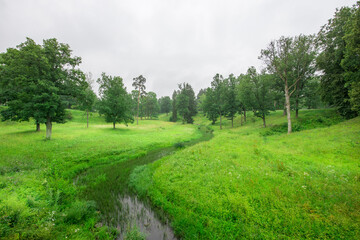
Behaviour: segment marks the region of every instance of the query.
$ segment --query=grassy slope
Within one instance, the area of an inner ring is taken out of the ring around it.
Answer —
[[[122,161],[144,154],[148,151],[165,146],[170,146],[177,142],[201,137],[195,126],[156,121],[141,121],[139,126],[133,125],[126,126],[118,124],[116,130],[112,130],[112,125],[106,123],[96,114],[90,118],[90,128],[86,130],[86,117],[83,112],[72,110],[73,119],[65,124],[53,124],[53,137],[51,141],[44,141],[45,133],[45,126],[41,126],[42,132],[35,132],[35,124],[26,122],[22,123],[6,122],[0,123],[0,238],[10,239],[20,237],[27,239],[33,238],[38,239],[42,238],[49,239],[69,237],[73,239],[90,239],[97,235],[104,235],[104,229],[94,228],[97,218],[94,214],[92,202],[85,202],[77,197],[78,189],[73,185],[72,180],[76,175],[95,165],[111,163]]]
[[[261,128],[261,122],[250,116],[245,126],[231,129],[226,122],[227,128],[221,131],[214,125],[215,136],[212,140],[198,144],[172,156],[167,157],[148,166],[136,169],[131,177],[133,185],[138,189],[139,193],[150,197],[154,205],[165,210],[171,218],[176,233],[187,239],[237,239],[241,238],[262,239],[297,239],[310,238],[333,239],[360,239],[360,117],[328,127],[306,130],[291,134],[277,134],[264,137],[269,130]],[[299,112],[303,122],[308,118],[312,118],[319,122],[324,122],[322,116],[332,115],[330,110],[311,110]],[[269,125],[285,123],[286,119],[278,112],[272,113],[268,120]],[[199,116],[196,122],[208,122]],[[311,122],[304,127],[313,128]]]

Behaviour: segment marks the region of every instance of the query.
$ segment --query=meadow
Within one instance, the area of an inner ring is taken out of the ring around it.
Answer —
[[[345,122],[332,110],[302,110],[298,119],[293,119],[296,132],[288,136],[284,124],[286,120],[280,111],[271,114],[268,119],[269,127],[264,129],[260,120],[250,116],[244,126],[231,129],[229,121],[222,131],[217,125],[213,126],[215,137],[209,141],[200,143],[146,166],[136,168],[131,176],[130,182],[140,195],[151,199],[154,206],[168,214],[176,234],[184,239],[360,239],[360,117]],[[206,122],[204,118],[198,116],[195,123]],[[238,117],[236,125],[241,125]]]
[[[333,110],[300,110],[299,119],[293,119],[295,132],[290,135],[286,134],[286,119],[280,111],[272,112],[267,120],[268,127],[263,129],[261,120],[249,114],[246,122],[241,126],[240,117],[236,117],[234,129],[229,121],[223,122],[224,129],[220,130],[218,124],[213,125],[199,113],[194,124],[169,123],[168,116],[162,115],[157,120],[142,120],[139,125],[131,124],[127,127],[119,124],[115,130],[95,113],[90,117],[90,127],[86,129],[86,116],[82,111],[70,110],[71,117],[66,124],[54,124],[52,141],[45,141],[44,125],[41,132],[36,132],[33,122],[16,123],[7,121],[0,124],[0,239],[113,239],[119,233],[111,224],[105,225],[100,223],[107,211],[111,210],[112,201],[103,201],[114,188],[122,188],[124,182],[142,199],[149,200],[154,210],[167,216],[176,235],[182,239],[303,239],[307,238],[336,239],[360,239],[360,117],[345,121]],[[175,152],[149,164],[140,161],[135,168],[130,163],[164,149],[176,147]],[[202,139],[202,133],[199,129],[202,124],[212,129],[214,137]],[[125,182],[113,173],[125,169],[127,173]],[[205,141],[189,146],[185,143],[201,139]]]
[[[139,125],[131,124],[127,127],[119,124],[116,129],[112,129],[112,124],[105,123],[102,117],[94,113],[90,119],[90,127],[86,129],[86,115],[82,111],[70,110],[71,120],[64,124],[54,124],[53,129],[53,140],[45,141],[45,127],[41,126],[42,132],[35,132],[35,126],[32,121],[19,123],[6,121],[0,123],[0,238],[9,239],[103,239],[112,238],[118,232],[98,223],[101,219],[101,215],[95,202],[84,198],[81,194],[82,188],[73,183],[77,176],[96,166],[113,164],[143,156],[152,151],[162,148],[172,146],[176,143],[198,138],[202,135],[195,126],[177,124],[155,120],[141,120]],[[92,185],[107,179],[104,174],[100,173],[92,181]]]

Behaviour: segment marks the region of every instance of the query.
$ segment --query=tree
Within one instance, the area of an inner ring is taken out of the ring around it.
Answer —
[[[236,94],[236,100],[238,104],[238,112],[241,116],[241,125],[243,125],[243,119],[245,123],[246,121],[246,114],[247,108],[245,103],[246,99],[245,95],[243,93],[245,92],[241,91],[247,86],[243,86],[246,82],[247,84],[246,78],[249,77],[245,74],[241,74],[237,77]]]
[[[266,65],[269,72],[277,75],[283,82],[288,124],[288,134],[292,133],[290,106],[290,97],[295,92],[300,81],[305,78],[313,68],[311,67],[316,53],[311,36],[300,35],[294,38],[288,37],[282,37],[279,39],[270,43],[266,49],[261,50],[261,55],[259,58],[263,60]]]
[[[216,122],[219,116],[219,111],[218,113],[217,107],[215,103],[215,97],[214,90],[211,88],[207,88],[205,95],[202,96],[206,96],[205,97],[202,102],[202,108],[205,115],[212,123],[214,125]]]
[[[137,105],[138,103],[137,116],[137,126],[138,124],[139,111],[140,97],[143,96],[146,92],[145,93],[146,86],[145,88],[146,79],[141,75],[133,79],[133,82],[132,87],[133,85],[138,92],[138,98]]]
[[[170,121],[175,122],[177,121],[177,100],[176,102],[177,94],[178,94],[176,90],[175,89],[172,95],[172,116],[170,117]]]
[[[304,102],[303,101],[304,106],[308,108],[309,109],[314,109],[319,107],[323,105],[322,104],[320,96],[320,80],[318,76],[316,77],[314,77],[307,81],[307,82],[303,90]]]
[[[145,115],[148,119],[154,117],[152,116],[156,116],[159,110],[159,108],[157,98],[155,93],[153,92],[148,92],[144,97],[144,105]]]
[[[221,74],[217,74],[213,77],[213,81],[211,83],[211,92],[212,108],[213,110],[217,111],[217,113],[220,118],[220,129],[222,129],[222,117],[226,115],[227,105],[227,87],[226,83],[223,78]],[[212,114],[212,115],[216,116],[213,114]]]
[[[160,111],[162,113],[166,113],[167,116],[170,111],[171,111],[171,107],[172,105],[171,100],[169,96],[164,96],[166,97],[162,97],[159,99]]]
[[[131,105],[131,95],[126,92],[126,88],[124,87],[122,78],[118,76],[108,76],[104,73],[102,73],[101,78],[98,78],[97,83],[99,84],[100,104],[100,113],[104,114],[106,122],[113,122],[113,127],[115,130],[115,124],[123,122],[127,126],[128,123],[132,123],[134,120],[132,116]]]
[[[177,85],[179,86],[179,88],[178,93],[176,97],[176,107],[178,112],[182,117],[183,123],[193,123],[193,116],[195,116],[197,112],[196,107],[195,94],[190,84],[186,83],[185,83]]]
[[[249,76],[248,81],[248,86],[245,91],[249,91],[247,103],[248,107],[252,109],[255,115],[263,120],[263,126],[266,127],[266,115],[268,115],[270,110],[274,110],[273,99],[273,94],[271,90],[271,86],[273,82],[272,76],[264,73],[259,75],[254,67],[250,67],[247,72],[248,76]]]
[[[196,101],[197,109],[198,113],[199,111],[203,111],[202,107],[203,105],[202,101],[205,99],[206,90],[208,89],[200,89],[196,97]]]
[[[225,115],[227,118],[227,119],[231,120],[232,128],[233,126],[233,121],[236,114],[239,110],[239,104],[236,97],[236,89],[237,81],[234,75],[232,74],[231,73],[227,79],[225,79],[225,82],[226,91],[225,96],[226,97],[225,104]]]
[[[61,123],[65,123],[65,109],[64,98],[69,96],[74,97],[78,97],[87,86],[83,72],[76,67],[81,63],[81,57],[72,57],[69,45],[63,43],[59,43],[55,38],[42,41],[44,45],[38,45],[31,39],[27,37],[27,41],[17,46],[17,49],[9,48],[6,53],[2,54],[1,71],[0,78],[3,86],[8,90],[6,98],[9,99],[9,108],[4,111],[3,115],[5,119],[20,120],[29,120],[30,116],[34,118],[37,124],[46,123],[46,140],[51,138],[53,122]]]
[[[348,54],[345,61],[344,59],[347,46],[347,40],[349,43],[351,34],[347,37],[345,37],[346,33],[347,24],[352,17],[353,11],[350,7],[344,7],[340,9],[337,9],[333,18],[328,20],[328,23],[323,26],[322,27],[318,34],[317,41],[320,48],[321,52],[317,58],[316,61],[318,67],[321,71],[321,99],[331,105],[336,107],[340,114],[348,118],[355,116],[355,112],[351,110],[351,106],[349,93],[351,90],[351,85],[346,77],[347,70],[343,68],[350,70],[348,63],[353,62],[348,60],[356,58],[350,50],[348,50]]]
[[[358,1],[356,5],[352,8],[352,14],[345,26],[345,35],[343,38],[346,44],[343,58],[340,65],[345,71],[343,75],[345,80],[348,87],[349,102],[351,106],[351,110],[355,112],[359,115],[360,113],[360,1]]]
[[[81,93],[80,102],[80,107],[81,109],[86,111],[87,117],[87,129],[89,126],[89,112],[93,111],[94,104],[97,98],[95,93],[93,92],[92,87],[93,82],[92,75],[90,72],[87,74],[86,75],[86,80],[88,84],[88,87],[84,89],[85,90]]]

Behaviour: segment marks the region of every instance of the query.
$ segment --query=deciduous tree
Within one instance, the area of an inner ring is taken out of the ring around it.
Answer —
[[[300,81],[305,78],[309,71],[312,71],[312,66],[315,55],[316,54],[311,36],[300,35],[296,37],[282,37],[279,39],[270,43],[266,49],[261,50],[261,55],[259,58],[263,60],[266,65],[269,72],[275,74],[283,81],[288,124],[288,133],[289,135],[292,131],[290,105],[290,97],[295,92]]]
[[[109,76],[104,73],[102,73],[101,77],[97,81],[99,85],[100,103],[100,113],[104,114],[106,122],[113,122],[113,127],[115,130],[115,123],[123,123],[126,125],[133,122],[134,120],[132,116],[131,105],[131,95],[126,92],[126,88],[124,87],[122,78],[118,76]]]
[[[140,97],[146,94],[145,89],[146,89],[145,85],[146,81],[146,78],[141,75],[133,79],[133,84],[132,84],[138,92],[138,98],[137,105],[138,103],[137,114],[137,124],[138,126],[139,111]]]
[[[81,58],[72,56],[72,52],[68,44],[60,43],[55,39],[44,40],[42,45],[38,45],[31,39],[27,37],[27,41],[17,46],[17,49],[9,48],[6,53],[2,54],[1,71],[0,77],[2,84],[8,90],[9,108],[2,114],[7,118],[15,120],[27,120],[32,116],[36,121],[36,123],[46,123],[46,138],[51,139],[53,122],[61,123],[65,123],[65,109],[64,98],[68,96],[74,97],[78,97],[87,86],[83,72],[77,67],[81,62]]]

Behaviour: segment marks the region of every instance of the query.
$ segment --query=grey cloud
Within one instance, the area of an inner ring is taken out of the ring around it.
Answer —
[[[40,43],[44,39],[55,37],[71,46],[75,55],[83,57],[82,69],[93,73],[95,79],[103,72],[123,77],[128,90],[132,89],[131,84],[132,78],[142,74],[147,78],[147,90],[156,92],[159,96],[170,95],[180,82],[190,82],[196,91],[209,85],[214,75],[218,72],[226,76],[232,73],[237,75],[245,71],[250,66],[260,67],[261,63],[257,58],[261,49],[266,47],[270,41],[284,35],[289,36],[316,33],[333,15],[337,7],[353,5],[355,1],[338,0],[300,1],[291,0],[217,1],[202,0],[198,1],[155,0],[129,1],[105,0],[101,1],[45,0],[0,0],[0,52],[23,42],[27,36]]]

